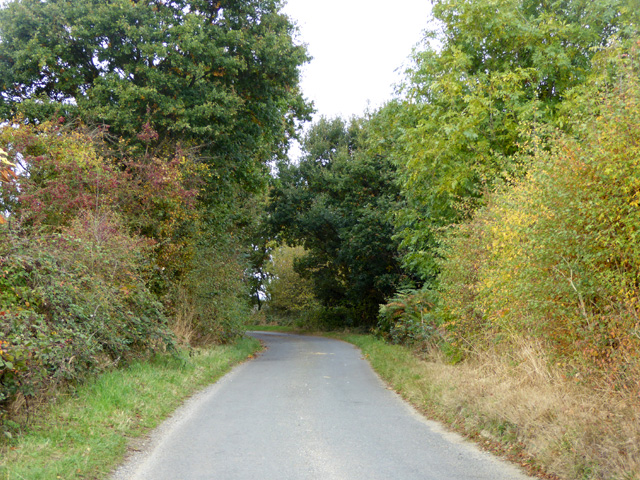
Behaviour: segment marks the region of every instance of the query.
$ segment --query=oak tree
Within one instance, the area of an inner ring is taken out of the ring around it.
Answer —
[[[110,132],[131,142],[144,141],[146,147],[172,147],[177,143],[198,148],[201,158],[213,167],[210,180],[234,180],[249,187],[263,179],[266,161],[283,152],[298,120],[305,118],[309,109],[298,91],[299,68],[308,58],[304,47],[294,43],[295,28],[287,17],[280,12],[281,4],[276,0],[113,0],[51,1],[22,0],[10,2],[0,10],[0,115],[8,118],[19,111],[31,120],[41,121],[54,115],[80,117],[85,123],[109,125]]]
[[[393,238],[393,228],[390,215],[398,199],[398,189],[394,182],[394,169],[388,157],[377,153],[374,147],[377,136],[374,117],[358,119],[347,124],[340,119],[322,119],[312,127],[304,142],[305,155],[299,164],[281,165],[279,178],[271,192],[270,221],[277,238],[290,244],[303,246],[308,253],[296,261],[296,270],[313,281],[315,294],[327,310],[328,317],[334,325],[375,325],[379,305],[391,294],[404,275],[398,263],[397,244]]]

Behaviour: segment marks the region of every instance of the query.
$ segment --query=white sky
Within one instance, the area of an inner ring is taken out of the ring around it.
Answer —
[[[313,101],[317,112],[314,119],[321,115],[328,117],[341,116],[346,119],[363,114],[368,106],[374,109],[393,97],[393,85],[402,79],[402,67],[413,48],[422,39],[422,33],[429,25],[431,0],[322,0],[288,0],[284,10],[300,28],[300,42],[307,44],[308,50],[313,59],[303,69],[302,88],[304,97]]]

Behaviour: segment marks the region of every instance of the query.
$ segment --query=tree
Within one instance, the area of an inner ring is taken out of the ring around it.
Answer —
[[[397,244],[392,238],[393,230],[389,215],[396,203],[398,191],[394,183],[394,170],[388,158],[373,149],[375,134],[374,115],[370,119],[353,120],[349,126],[339,119],[331,120],[323,119],[313,126],[304,142],[305,155],[299,165],[291,164],[281,166],[278,181],[271,192],[269,209],[271,225],[277,237],[288,244],[304,246],[308,253],[297,261],[295,267],[299,273],[313,280],[315,294],[337,323],[370,326],[375,324],[379,305],[391,294],[403,275],[397,261]]]
[[[26,124],[43,124],[53,116],[58,123],[99,127],[107,141],[98,152],[116,171],[127,173],[126,191],[120,191],[125,220],[133,233],[150,239],[156,255],[150,287],[174,312],[182,301],[197,310],[197,326],[206,338],[221,337],[215,316],[231,326],[229,301],[241,310],[246,259],[243,250],[250,245],[248,231],[253,225],[246,215],[254,203],[254,195],[263,194],[268,178],[267,162],[284,155],[288,141],[310,110],[298,90],[299,68],[308,59],[305,48],[294,43],[295,28],[282,12],[279,0],[176,0],[51,1],[19,0],[0,7],[0,116],[24,119]],[[40,189],[39,196],[47,195],[53,188]],[[46,213],[65,213],[48,208]]]
[[[0,12],[0,112],[7,118],[20,110],[28,119],[41,121],[55,115],[79,117],[89,124],[106,124],[116,137],[123,137],[134,143],[144,140],[144,148],[171,149],[178,143],[199,149],[202,159],[213,168],[208,180],[219,186],[232,180],[252,189],[264,181],[264,162],[283,152],[298,120],[305,118],[309,110],[298,92],[299,66],[307,60],[304,47],[295,45],[292,39],[294,28],[287,17],[279,12],[280,4],[277,0],[189,0],[104,1],[86,0],[76,2],[24,0],[8,3]]]
[[[594,53],[608,44],[612,35],[629,36],[635,29],[634,18],[637,12],[627,0],[590,1],[490,0],[441,0],[434,3],[433,14],[442,29],[427,34],[424,50],[414,53],[415,66],[407,72],[407,81],[404,87],[405,107],[402,111],[403,136],[400,150],[396,157],[406,204],[396,217],[396,227],[406,253],[404,264],[426,281],[433,281],[437,276],[436,250],[441,229],[465,218],[475,209],[486,190],[490,190],[496,181],[521,172],[518,156],[532,129],[537,127],[539,136],[544,140],[543,128],[558,119],[557,112],[568,91],[586,80]]]
[[[617,390],[628,389],[637,394],[638,382],[640,339],[637,334],[640,291],[640,249],[637,242],[640,223],[638,214],[640,182],[640,42],[636,39],[632,44],[616,43],[600,52],[594,59],[594,70],[587,82],[570,92],[571,110],[566,117],[570,134],[558,130],[545,147],[534,149],[527,175],[490,194],[486,205],[476,211],[472,219],[450,229],[446,238],[439,282],[443,318],[450,320],[447,326],[449,337],[466,350],[513,341],[521,345],[523,338],[538,338],[555,365],[564,365],[601,385],[606,382]]]
[[[265,284],[265,288],[268,299],[267,303],[269,312],[281,317],[290,317],[294,316],[303,319],[305,315],[310,315],[318,309],[319,304],[313,293],[313,284],[311,280],[300,275],[295,271],[294,266],[296,259],[300,258],[305,254],[304,247],[295,247],[281,246],[274,249],[271,253],[270,258],[266,265],[266,269],[269,274],[269,280]]]

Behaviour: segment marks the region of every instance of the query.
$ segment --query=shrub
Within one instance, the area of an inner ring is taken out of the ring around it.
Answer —
[[[423,290],[407,290],[399,292],[386,304],[380,306],[380,311],[378,327],[378,333],[392,343],[399,344],[405,344],[424,351],[442,342],[442,332],[435,308],[437,299],[435,292],[425,289]]]
[[[238,338],[244,331],[244,325],[250,314],[250,304],[249,285],[244,280],[244,274],[249,268],[241,248],[231,242],[232,238],[226,239],[217,235],[206,238],[201,238],[194,248],[193,256],[183,279],[170,292],[172,311],[180,313],[174,319],[171,326],[178,332],[186,332],[194,344],[217,343],[228,343]]]
[[[0,411],[19,395],[25,398],[36,396],[59,382],[75,382],[151,350],[172,348],[172,339],[168,332],[162,306],[147,289],[138,271],[138,257],[144,255],[143,243],[126,235],[114,214],[84,212],[63,232],[26,236],[7,231],[0,252],[1,282],[4,293],[0,299],[2,348],[0,370]]]
[[[114,205],[114,194],[125,181],[123,175],[98,155],[94,144],[100,136],[76,125],[66,125],[61,122],[44,122],[38,125],[21,123],[21,119],[14,119],[12,126],[0,129],[0,144],[4,144],[10,156],[19,166],[19,175],[3,189],[3,207],[13,215],[14,219],[20,219],[24,227],[46,225],[54,229],[68,224],[79,211]]]
[[[121,208],[123,193],[131,183],[131,177],[122,169],[115,168],[97,153],[100,135],[94,136],[81,127],[66,126],[59,122],[44,122],[38,125],[13,124],[0,130],[0,143],[17,166],[15,175],[2,185],[2,207],[8,214],[8,223],[2,227],[0,247],[0,339],[0,417],[12,401],[38,396],[58,383],[74,383],[105,369],[158,348],[172,348],[173,340],[168,330],[164,307],[148,287],[150,264],[156,263],[151,246],[155,240],[135,235],[117,210],[127,212]]]
[[[117,203],[129,229],[137,234],[149,240],[153,247],[153,264],[148,272],[150,288],[161,297],[169,293],[174,284],[181,281],[188,269],[193,255],[194,242],[200,228],[199,223],[201,212],[197,205],[197,197],[201,183],[200,176],[206,174],[206,167],[197,164],[179,151],[169,159],[146,154],[138,158],[124,159],[122,167],[126,182],[117,192]]]
[[[623,55],[613,48],[602,53],[603,68],[614,73],[614,78],[590,84],[579,92],[589,106],[574,117],[576,138],[556,133],[547,149],[538,149],[531,158],[529,174],[490,196],[485,207],[479,210],[472,220],[454,228],[445,236],[440,280],[443,310],[450,315],[449,332],[459,342],[472,348],[519,336],[532,336],[541,339],[558,363],[605,381],[614,388],[639,388],[631,372],[639,372],[640,330],[638,311],[640,268],[639,230],[640,146],[640,56],[637,49]]]

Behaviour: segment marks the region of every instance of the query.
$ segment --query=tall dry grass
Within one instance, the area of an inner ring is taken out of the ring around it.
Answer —
[[[580,376],[568,378],[546,361],[543,347],[539,342],[523,340],[513,347],[509,355],[496,351],[485,351],[476,355],[472,360],[455,366],[448,364],[437,354],[432,355],[423,365],[431,382],[438,386],[441,393],[437,401],[444,412],[463,412],[467,428],[475,429],[490,440],[516,442],[522,445],[525,453],[532,456],[546,471],[564,479],[640,479],[640,402],[628,392],[623,393],[610,390],[597,390],[582,382]]]
[[[174,314],[171,319],[169,325],[179,345],[186,346],[190,346],[197,336],[196,322],[197,312],[197,307],[192,296],[190,296],[184,287],[178,286],[175,293],[174,308]]]

